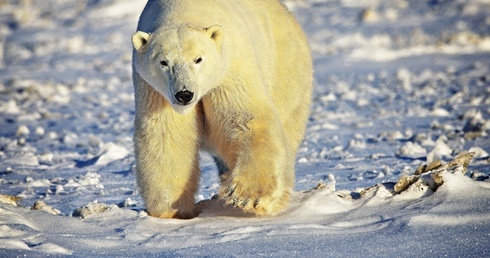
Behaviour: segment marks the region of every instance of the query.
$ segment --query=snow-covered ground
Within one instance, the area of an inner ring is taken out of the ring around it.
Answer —
[[[202,156],[202,179],[198,198],[204,212],[193,220],[162,220],[148,217],[138,194],[133,173],[132,126],[134,113],[131,74],[131,36],[145,1],[127,0],[75,1],[68,0],[24,1],[0,0],[0,195],[0,257],[69,254],[80,256],[332,256],[339,257],[384,256],[469,256],[490,257],[490,39],[490,2],[485,0],[425,1],[389,0],[289,0],[285,2],[307,32],[315,62],[315,90],[310,121],[304,142],[298,154],[296,188],[289,209],[277,217],[254,218],[210,199],[219,189],[216,169],[207,155]],[[446,163],[465,151],[475,152],[465,177],[461,174],[462,167],[450,167],[441,172],[443,184],[437,189],[422,179],[400,194],[393,194],[393,185],[400,177],[412,175],[419,166],[439,159]],[[38,210],[30,210],[36,201]]]

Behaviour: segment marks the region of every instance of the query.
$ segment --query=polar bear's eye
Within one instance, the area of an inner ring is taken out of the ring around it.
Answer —
[[[202,57],[198,57],[195,61],[196,64],[198,64],[202,62]]]
[[[161,60],[163,61],[160,61],[160,64],[165,67],[169,66],[168,65],[168,64],[165,60]]]

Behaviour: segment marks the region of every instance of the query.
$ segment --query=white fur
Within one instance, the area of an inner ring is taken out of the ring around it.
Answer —
[[[223,178],[219,196],[231,204],[257,214],[276,214],[284,208],[294,183],[294,162],[297,149],[303,136],[308,116],[312,81],[312,64],[305,36],[293,17],[278,0],[242,0],[238,1],[216,0],[197,1],[189,0],[150,0],[140,18],[138,30],[133,36],[133,72],[136,104],[135,143],[138,182],[149,213],[156,217],[168,217],[189,218],[196,216],[199,211],[194,203],[199,178],[198,149],[204,149],[221,158],[230,170]],[[174,95],[184,89],[193,92],[195,97],[186,105],[179,104]]]

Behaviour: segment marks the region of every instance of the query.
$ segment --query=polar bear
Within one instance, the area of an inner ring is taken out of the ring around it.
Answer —
[[[221,186],[218,196],[228,204],[257,215],[274,215],[285,209],[294,184],[294,169],[296,152],[304,134],[308,118],[312,85],[312,62],[305,34],[290,12],[277,0],[242,0],[238,1],[220,0],[149,0],[140,17],[136,33],[132,36],[133,50],[133,78],[135,94],[135,132],[134,136],[137,181],[148,212],[152,216],[160,218],[193,218],[201,212],[195,200],[200,174],[198,158],[200,149],[211,153],[216,159],[221,176]]]

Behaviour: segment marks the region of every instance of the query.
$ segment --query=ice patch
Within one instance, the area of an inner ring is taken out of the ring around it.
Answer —
[[[441,108],[435,108],[431,113],[432,115],[440,117],[449,117],[451,115],[450,112],[445,109]]]
[[[130,154],[129,150],[119,145],[110,142],[105,144],[100,152],[94,157],[88,160],[77,161],[76,167],[97,166],[104,166],[110,163],[124,158]]]
[[[104,166],[111,162],[125,158],[129,153],[129,152],[126,148],[115,144],[110,142],[105,144],[98,160],[95,165]]]
[[[20,114],[21,112],[21,110],[17,104],[18,103],[14,100],[9,100],[8,102],[1,104],[0,105],[0,113],[13,114]]]
[[[376,61],[377,62],[387,62],[411,56],[438,54],[448,54],[452,55],[463,54],[470,54],[479,51],[487,52],[490,51],[490,37],[481,37],[477,35],[465,33],[456,33],[449,38],[446,42],[441,42],[441,44],[437,46],[433,45],[416,45],[398,49],[394,48],[393,45],[392,39],[388,37],[374,36],[370,38],[366,38],[362,36],[352,37],[350,38],[356,38],[365,43],[357,48],[353,49],[350,55],[352,59]],[[346,43],[349,45],[354,45],[351,43]],[[338,40],[337,43],[342,42]]]
[[[40,179],[36,180],[31,177],[26,177],[25,181],[26,181],[28,187],[48,187],[52,184],[51,183],[48,179]]]
[[[42,127],[39,126],[35,128],[35,134],[38,136],[44,136],[45,132],[45,129]]]
[[[26,250],[30,250],[30,247],[24,242],[18,239],[10,239],[6,238],[8,239],[2,239],[2,241],[0,241],[0,249],[13,249]]]
[[[397,156],[405,158],[410,158],[415,159],[422,158],[426,157],[427,153],[427,150],[416,143],[411,142],[407,142],[406,144],[402,146],[396,154]]]
[[[10,227],[7,225],[0,225],[0,238],[13,237],[19,237],[25,235],[25,232],[20,230],[14,229]]]
[[[52,254],[71,255],[72,255],[73,252],[72,251],[55,244],[51,243],[44,243],[34,247],[33,249],[40,251],[44,253]]]
[[[34,167],[39,165],[39,161],[35,154],[30,152],[26,152],[28,153],[23,153],[15,155],[13,158],[5,160],[5,164],[18,165]]]
[[[459,214],[455,216],[445,215],[435,215],[423,215],[412,217],[409,224],[424,225],[428,225],[442,227],[452,227],[460,225],[483,224],[487,223],[490,219],[490,215],[477,215],[479,216],[471,215],[463,215]]]
[[[469,150],[469,152],[471,152],[475,153],[474,158],[484,159],[489,158],[489,153],[482,149],[482,148],[475,146],[476,147],[471,147]]]
[[[78,180],[76,181],[81,185],[85,186],[94,185],[99,185],[100,175],[95,172],[88,172]]]
[[[445,142],[447,139],[447,137],[441,137],[436,140],[436,142],[435,146],[433,150],[427,154],[427,163],[431,163],[436,160],[449,157],[451,156],[453,151]]]

